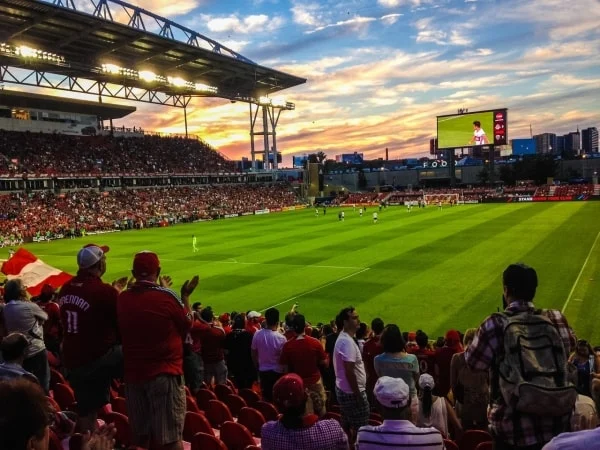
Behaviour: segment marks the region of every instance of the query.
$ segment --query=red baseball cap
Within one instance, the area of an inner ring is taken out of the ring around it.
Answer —
[[[143,276],[147,276],[153,274],[157,274],[160,267],[160,263],[157,254],[149,251],[143,251],[138,253],[134,256],[133,267],[133,271],[135,275]]]
[[[230,320],[230,314],[228,313],[224,313],[219,316],[219,321],[222,323],[228,323]]]
[[[302,378],[296,374],[291,373],[283,376],[276,382],[273,388],[273,400],[280,412],[284,412],[290,408],[298,408],[303,406],[306,402],[307,396]]]

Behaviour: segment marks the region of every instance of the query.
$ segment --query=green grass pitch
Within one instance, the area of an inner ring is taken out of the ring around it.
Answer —
[[[379,213],[379,224],[372,224],[372,207],[362,219],[352,208],[345,208],[346,220],[339,223],[336,208],[316,217],[313,209],[176,226],[168,228],[124,232],[78,239],[27,245],[29,249],[46,262],[72,273],[76,270],[76,253],[81,246],[90,242],[109,245],[107,281],[129,274],[134,252],[146,249],[156,251],[161,259],[163,274],[172,275],[177,290],[186,278],[199,274],[202,282],[191,299],[212,306],[218,312],[255,309],[263,310],[276,304],[283,313],[298,301],[300,310],[313,322],[328,321],[345,305],[354,305],[364,321],[379,316],[387,323],[397,323],[403,331],[424,329],[433,339],[452,327],[463,330],[477,325],[490,313],[495,312],[501,301],[501,273],[509,263],[522,261],[534,267],[538,273],[540,284],[536,298],[538,307],[562,309],[568,301],[565,314],[578,334],[600,346],[600,328],[596,323],[600,313],[600,248],[599,230],[600,202],[472,205],[407,211],[402,207],[391,207]],[[200,251],[192,253],[191,234],[196,234]]]
[[[449,117],[442,117],[438,119],[438,144],[439,148],[465,147],[469,146],[469,142],[473,136],[473,121],[480,120],[482,128],[485,132],[489,143],[493,144],[494,140],[493,123],[493,112],[483,112],[485,113],[475,114],[461,115]]]

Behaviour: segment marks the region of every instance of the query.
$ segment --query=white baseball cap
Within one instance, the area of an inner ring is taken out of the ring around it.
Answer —
[[[261,316],[261,314],[259,312],[255,311],[251,311],[247,314],[247,318],[249,319],[260,318]]]
[[[429,374],[425,373],[420,376],[418,383],[420,388],[423,389],[432,389],[435,387],[435,383],[433,377]]]
[[[384,376],[377,380],[374,390],[374,394],[379,403],[383,406],[388,408],[395,409],[403,408],[407,406],[410,400],[410,391],[409,387],[403,379]]]
[[[77,255],[77,262],[80,269],[86,269],[92,266],[102,259],[105,253],[109,252],[109,247],[105,246],[100,246],[93,244],[88,244],[79,251]]]

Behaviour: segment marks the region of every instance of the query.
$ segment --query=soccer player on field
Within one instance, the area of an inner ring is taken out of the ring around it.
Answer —
[[[195,235],[194,234],[192,238],[193,252],[198,252],[197,243],[197,239]]]
[[[473,123],[474,131],[473,136],[469,142],[469,146],[473,144],[477,146],[489,144],[485,131],[481,127],[480,121],[474,121]]]
[[[363,215],[363,209],[361,208],[360,207],[359,212],[360,217],[364,216]]]
[[[373,223],[376,224],[378,220],[378,214],[377,212],[373,212]]]

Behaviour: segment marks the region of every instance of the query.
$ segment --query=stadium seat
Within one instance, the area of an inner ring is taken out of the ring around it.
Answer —
[[[213,435],[205,433],[200,432],[200,433],[195,434],[191,442],[191,450],[228,450],[227,446],[220,440]]]
[[[261,437],[261,431],[262,427],[266,421],[263,415],[257,410],[253,408],[249,407],[243,407],[239,412],[238,419],[238,423],[239,423],[247,427],[254,437]]]
[[[383,417],[379,414],[375,412],[371,412],[370,415],[370,419],[373,419],[380,422],[381,424],[383,421]]]
[[[234,394],[230,394],[226,396],[224,403],[229,407],[230,411],[234,417],[237,417],[241,409],[247,406],[246,402],[244,400],[241,396]]]
[[[448,439],[444,439],[443,441],[445,449],[446,450],[460,450],[458,445],[453,441]]]
[[[207,389],[199,389],[196,395],[196,401],[199,408],[204,411],[208,410],[209,400],[217,400],[216,395],[211,390]]]
[[[368,420],[368,424],[372,426],[378,426],[382,425],[382,422],[376,419],[369,418],[371,419]]]
[[[231,379],[227,378],[226,381],[227,386],[232,390],[234,394],[238,394],[238,390],[237,388]]]
[[[199,413],[191,412],[187,412],[185,417],[183,433],[183,439],[191,443],[195,434],[200,432],[208,434],[215,435],[210,423],[204,415]]]
[[[225,421],[221,428],[221,439],[225,444],[229,450],[244,450],[247,446],[256,444],[256,442],[248,429],[244,425],[231,421]]]
[[[58,383],[64,384],[68,384],[64,377],[59,371],[54,368],[50,367],[50,390],[53,390],[54,386]]]
[[[475,450],[493,450],[493,442],[489,441],[487,442],[485,442],[478,444]]]
[[[58,383],[54,386],[53,393],[54,400],[60,405],[61,410],[67,410],[73,407],[76,402],[74,392],[70,386],[66,384]]]
[[[216,395],[218,400],[225,402],[227,395],[233,394],[234,392],[228,385],[218,384],[214,387],[214,392]]]
[[[117,397],[111,401],[112,412],[116,412],[125,415],[127,415],[127,410],[126,399],[122,397]]]
[[[206,411],[206,416],[210,423],[212,427],[217,429],[221,428],[222,424],[227,421],[234,421],[233,417],[226,404],[218,400],[210,400],[209,403],[208,408]]]
[[[266,421],[271,421],[278,420],[279,416],[279,413],[273,404],[263,401],[258,401],[254,407],[257,410],[262,414]]]
[[[246,388],[244,389],[240,389],[238,393],[238,395],[242,397],[245,401],[248,406],[253,407],[254,407],[257,402],[261,400],[261,399],[260,395],[253,390],[251,389]]]
[[[488,442],[492,442],[492,437],[488,432],[480,430],[467,430],[461,437],[458,441],[458,443],[460,450],[475,450],[480,443]]]
[[[330,412],[326,412],[320,419],[320,420],[333,419],[340,423],[341,423],[341,415],[337,413],[329,411]]]
[[[51,397],[47,397],[49,402],[54,410],[57,412],[63,411],[62,410],[62,409],[55,399]]]
[[[249,445],[243,450],[260,450],[261,448],[260,446],[254,445]]]
[[[198,405],[196,401],[193,397],[189,396],[186,395],[186,410],[189,411],[198,413],[202,412]]]
[[[115,442],[118,447],[129,447],[132,443],[130,426],[128,417],[124,415],[117,412],[112,412],[107,414],[105,419],[106,423],[114,423],[117,431],[115,437]]]

